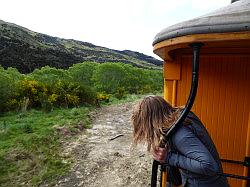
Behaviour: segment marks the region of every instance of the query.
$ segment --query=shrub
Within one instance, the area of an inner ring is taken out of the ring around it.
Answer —
[[[23,79],[25,80],[20,81],[20,92],[19,97],[22,108],[22,110],[26,110],[28,108],[37,107],[41,107],[42,103],[47,96],[48,91],[47,86],[35,80]]]
[[[115,93],[118,88],[123,86],[125,84],[126,80],[127,77],[125,68],[120,64],[118,63],[104,63],[102,64],[101,64],[95,69],[92,80],[94,81],[94,85],[97,90],[97,91],[110,93],[113,94]]]
[[[5,111],[17,109],[19,105],[18,100],[17,98],[19,94],[19,91],[18,84],[21,79],[22,81],[23,75],[18,72],[15,68],[9,68],[6,70],[0,66],[0,109],[0,113]]]
[[[124,87],[120,87],[115,91],[117,92],[113,95],[118,99],[121,99],[125,97],[126,95],[126,91]]]
[[[108,103],[111,96],[111,94],[108,94],[104,92],[100,92],[102,93],[97,93],[97,100],[102,102],[103,101],[107,103],[107,101]]]
[[[93,77],[93,72],[94,72],[96,68],[99,64],[92,62],[82,62],[84,63],[75,64],[71,67],[68,70],[69,74],[72,78],[74,82],[78,83],[78,84],[90,87],[93,86],[92,75]]]
[[[30,74],[24,75],[19,73],[16,69],[12,68],[5,69],[0,66],[0,112],[5,112],[11,110],[22,110],[24,111],[31,108],[41,108],[46,111],[50,111],[55,107],[75,107],[87,104],[98,105],[98,101],[105,102],[109,102],[111,95],[119,99],[121,99],[125,97],[127,93],[132,94],[138,94],[152,93],[162,91],[163,84],[162,71],[158,70],[153,70],[138,68],[131,65],[120,63],[106,63],[100,64],[92,62],[83,62],[85,63],[75,64],[67,70],[52,68],[47,66],[36,70]]]

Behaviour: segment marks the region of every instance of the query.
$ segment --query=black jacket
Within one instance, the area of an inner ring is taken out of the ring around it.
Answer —
[[[172,135],[171,140],[172,148],[169,153],[166,159],[166,163],[173,166],[180,168],[182,179],[183,186],[192,187],[227,187],[229,186],[226,178],[219,175],[216,173],[222,172],[222,168],[218,153],[214,144],[207,131],[197,116],[196,117],[191,111],[187,118],[191,123],[187,125],[185,124],[181,125],[177,131]]]

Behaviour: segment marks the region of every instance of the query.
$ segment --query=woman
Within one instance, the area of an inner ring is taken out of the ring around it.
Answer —
[[[213,142],[205,128],[196,115],[191,112],[180,127],[178,129],[171,137],[169,142],[167,148],[160,148],[161,140],[163,138],[164,134],[178,118],[181,112],[181,108],[174,108],[169,104],[160,96],[147,96],[137,104],[133,111],[131,119],[133,127],[133,136],[135,145],[139,143],[147,143],[148,147],[148,151],[151,151],[155,160],[179,168],[181,173],[183,186],[192,187],[225,187],[229,186],[226,178],[222,176],[218,175],[218,173],[222,173],[222,168],[217,150]]]

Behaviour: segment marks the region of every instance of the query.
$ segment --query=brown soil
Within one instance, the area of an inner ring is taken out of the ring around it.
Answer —
[[[75,162],[72,168],[68,174],[60,179],[55,186],[66,187],[80,186],[89,187],[98,187],[141,186],[145,187],[150,185],[151,165],[152,159],[143,146],[140,146],[133,150],[131,146],[132,138],[132,129],[130,123],[130,119],[133,103],[126,103],[128,104],[123,104],[112,106],[103,107],[92,113],[93,118],[93,128],[82,134],[75,140],[66,144],[63,153],[72,157]]]

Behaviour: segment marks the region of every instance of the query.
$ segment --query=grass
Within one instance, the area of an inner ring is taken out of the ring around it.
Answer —
[[[0,117],[0,186],[38,186],[43,181],[52,182],[57,177],[64,174],[69,168],[71,162],[69,158],[65,158],[60,153],[61,150],[60,139],[70,137],[70,135],[76,134],[84,128],[88,128],[91,127],[88,115],[90,108],[84,107],[79,108],[65,109],[56,109],[49,113],[45,113],[42,111],[33,110],[23,113],[8,113]]]

